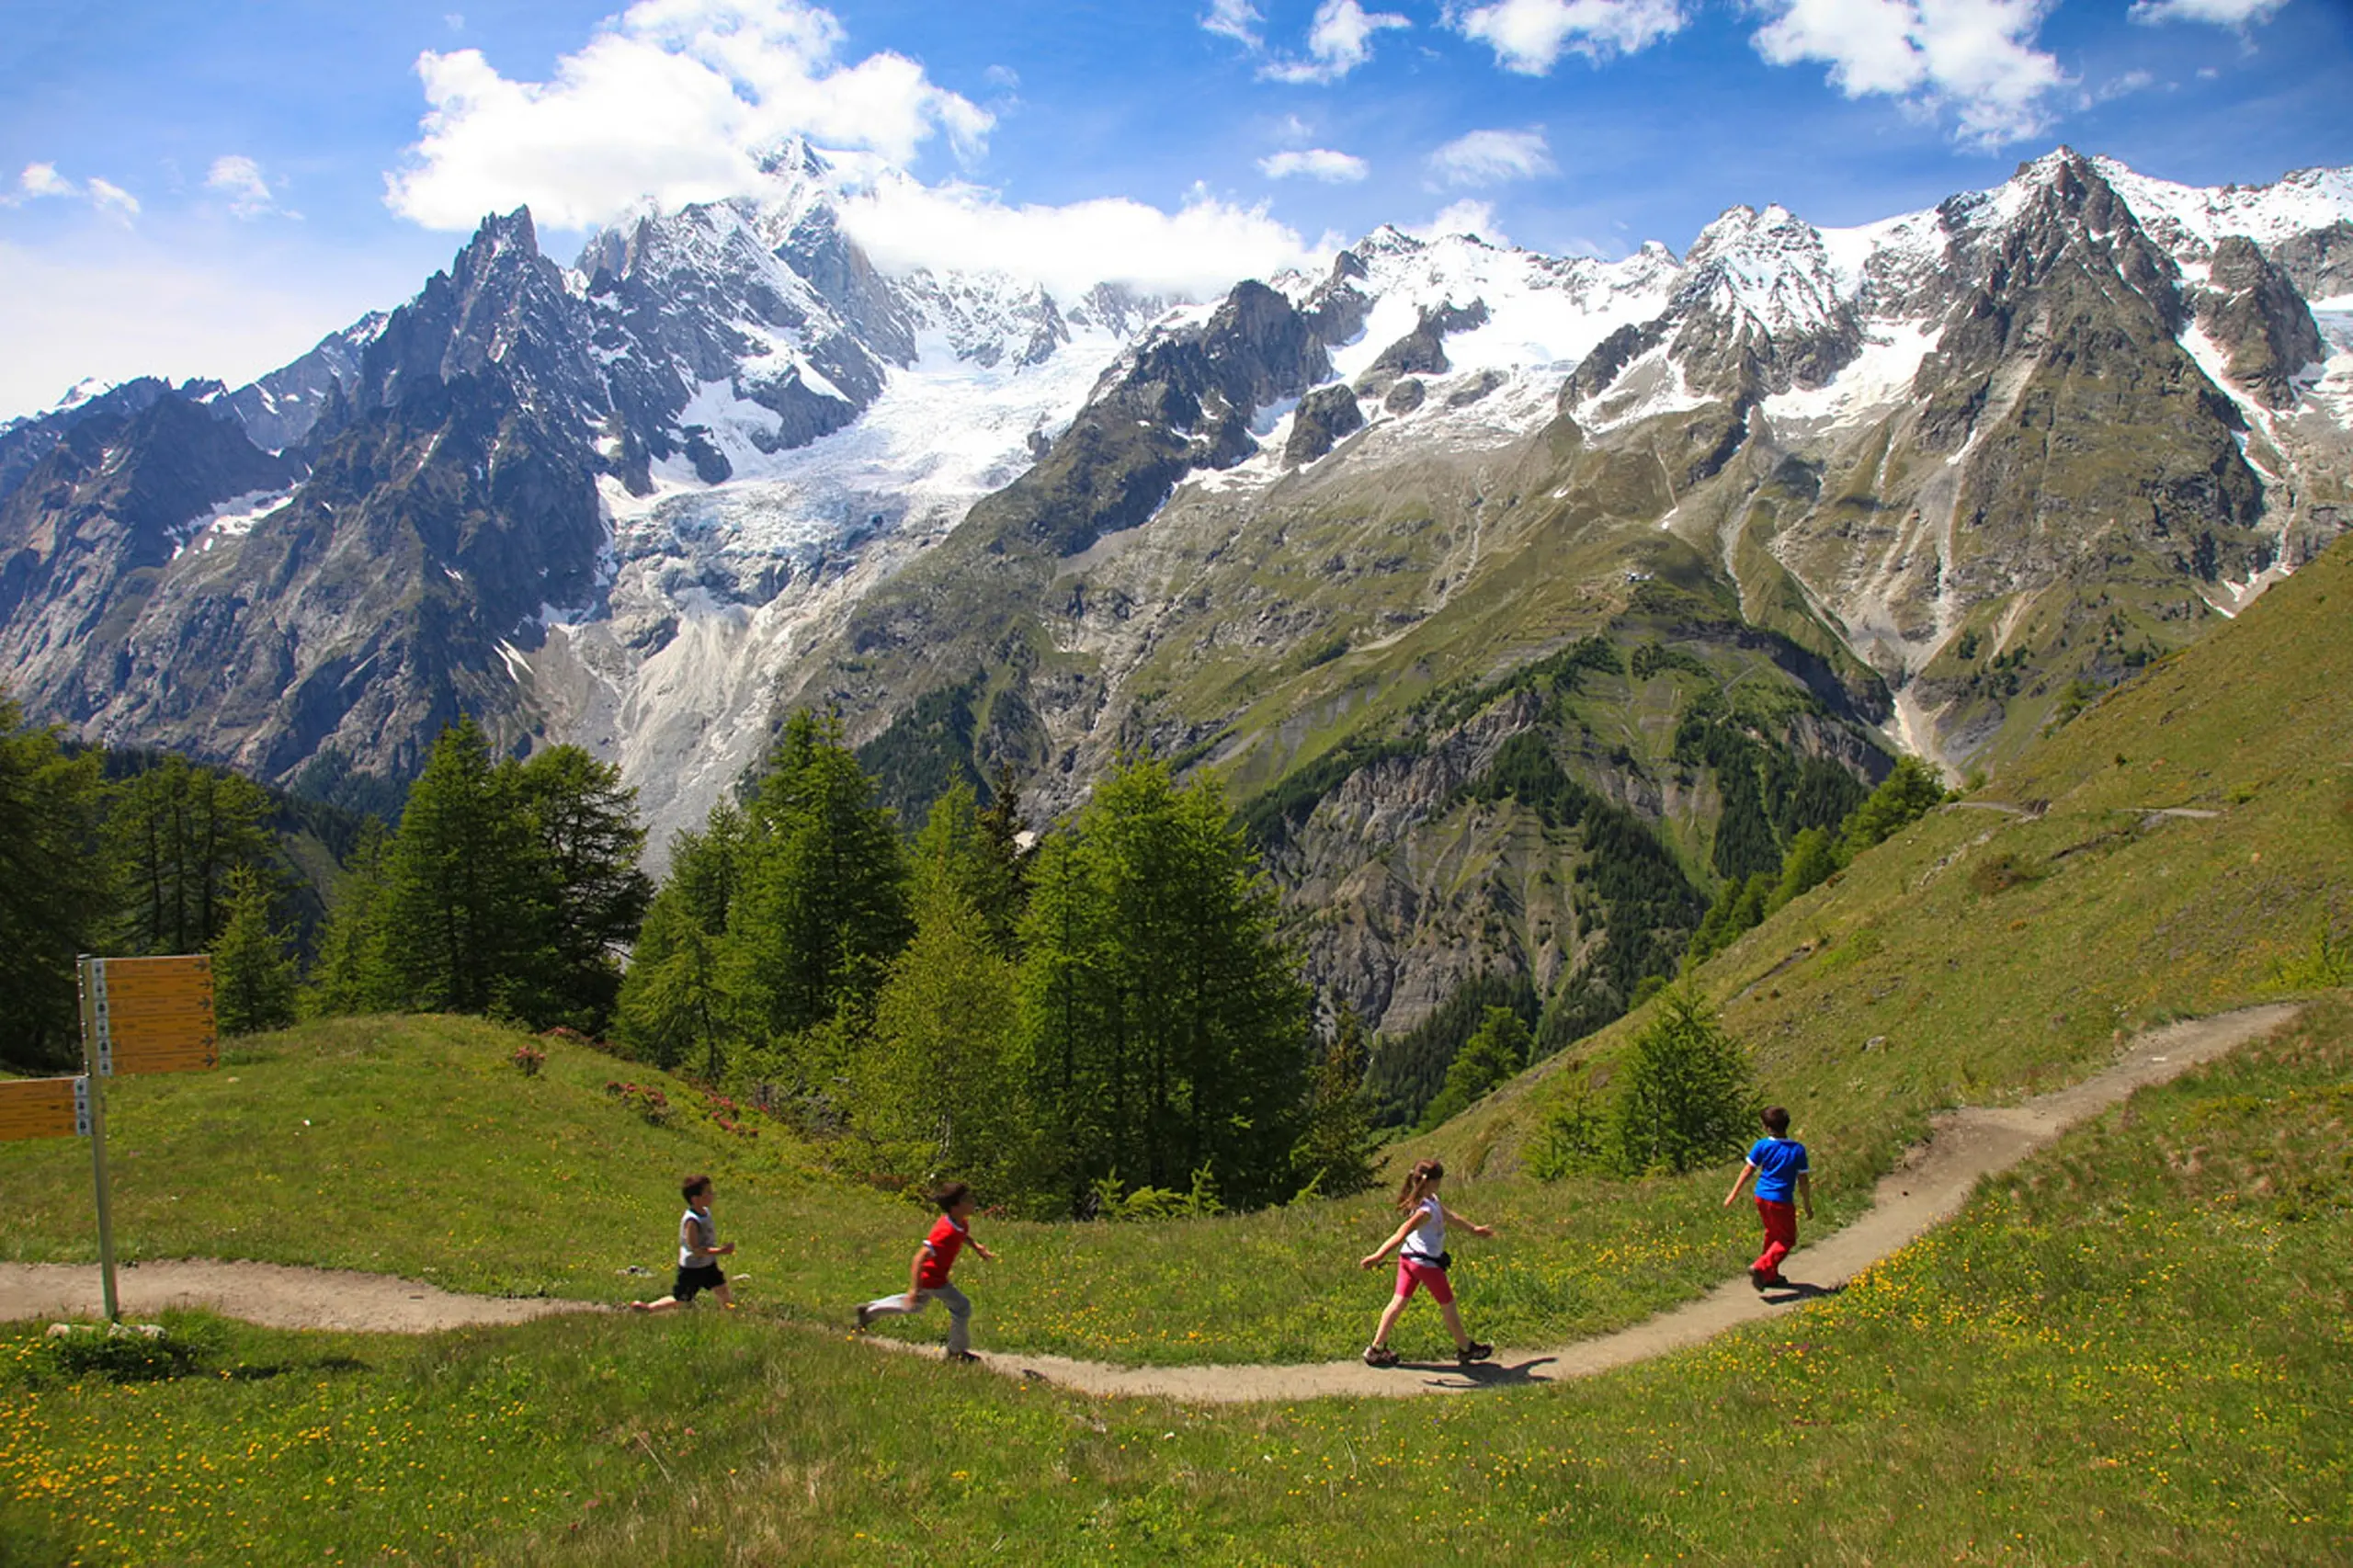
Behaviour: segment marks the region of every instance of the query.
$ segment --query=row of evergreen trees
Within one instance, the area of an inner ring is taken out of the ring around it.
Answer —
[[[1108,1193],[1213,1187],[1227,1202],[1263,1204],[1319,1178],[1325,1191],[1365,1180],[1361,1104],[1356,1087],[1310,1094],[1313,1006],[1295,954],[1278,935],[1276,896],[1213,780],[1178,786],[1163,765],[1142,760],[1113,771],[1069,826],[1026,848],[1006,779],[984,810],[961,784],[941,797],[910,846],[831,721],[801,713],[788,725],[771,770],[747,804],[716,807],[702,831],[677,835],[668,880],[653,901],[619,1000],[615,1037],[655,1063],[690,1069],[863,1139],[882,1174],[912,1180],[953,1172],[1031,1209],[1086,1212]]]
[[[462,719],[441,734],[406,800],[397,833],[374,828],[358,844],[323,936],[308,1002],[313,1011],[333,1014],[404,1010],[490,1014],[540,1028],[565,1026],[594,1032],[609,1017],[621,984],[622,962],[653,893],[639,862],[644,838],[632,789],[623,785],[618,769],[571,745],[553,746],[527,759],[493,759],[486,739],[472,719]]]
[[[84,951],[130,956],[211,951],[227,940],[233,961],[268,960],[233,971],[218,1002],[224,1024],[242,1028],[282,1020],[291,1007],[293,978],[276,913],[301,904],[305,890],[280,848],[290,809],[248,779],[191,765],[188,761],[67,747],[53,730],[25,727],[17,705],[0,696],[0,1064],[33,1073],[70,1070],[81,1060],[74,960]],[[259,976],[266,996],[244,983]]]

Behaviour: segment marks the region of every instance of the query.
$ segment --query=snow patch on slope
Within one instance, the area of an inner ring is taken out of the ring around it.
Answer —
[[[1938,346],[1944,330],[1940,322],[1898,321],[1870,324],[1860,352],[1829,381],[1816,389],[1796,388],[1764,399],[1763,410],[1776,421],[1798,423],[1851,419],[1871,411],[1909,401],[1919,367]]]

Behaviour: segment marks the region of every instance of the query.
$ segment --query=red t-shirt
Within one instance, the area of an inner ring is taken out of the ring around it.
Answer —
[[[950,1271],[962,1246],[969,1238],[969,1230],[943,1213],[926,1236],[927,1255],[918,1272],[919,1287],[936,1289],[948,1283]]]

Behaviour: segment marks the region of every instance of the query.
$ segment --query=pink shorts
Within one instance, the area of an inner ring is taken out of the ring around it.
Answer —
[[[1452,1303],[1454,1297],[1446,1270],[1433,1265],[1400,1256],[1394,1293],[1400,1298],[1410,1298],[1417,1286],[1427,1287],[1433,1300],[1441,1305]]]

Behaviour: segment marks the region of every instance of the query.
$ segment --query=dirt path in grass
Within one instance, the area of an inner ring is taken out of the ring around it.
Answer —
[[[451,1293],[420,1282],[363,1272],[306,1268],[255,1262],[196,1259],[147,1262],[118,1268],[118,1302],[125,1320],[149,1319],[167,1309],[201,1307],[269,1327],[366,1332],[423,1333],[459,1327],[511,1324],[560,1312],[603,1310],[596,1303],[544,1298],[496,1298]],[[0,1322],[35,1318],[97,1317],[102,1310],[101,1280],[96,1266],[0,1264]]]
[[[2299,1011],[2293,1005],[2251,1008],[2152,1030],[2130,1041],[2114,1065],[2070,1087],[2012,1107],[1962,1109],[1935,1118],[1929,1141],[1908,1151],[1904,1164],[1879,1183],[1872,1208],[1851,1224],[1815,1242],[1804,1240],[1783,1269],[1794,1288],[1758,1295],[1743,1277],[1697,1301],[1615,1333],[1541,1351],[1499,1347],[1494,1360],[1461,1369],[1450,1362],[1405,1364],[1383,1371],[1355,1359],[1324,1364],[1131,1368],[1045,1356],[983,1352],[990,1369],[1104,1395],[1156,1395],[1194,1403],[1290,1401],[1335,1396],[1404,1396],[1552,1382],[1590,1376],[1703,1342],[1733,1327],[1774,1317],[1794,1303],[1829,1293],[1960,1210],[1981,1178],[2008,1170],[2074,1126],[2119,1104],[2139,1088],[2164,1082],[2287,1025]],[[1369,1330],[1381,1301],[1368,1295],[1364,1317]],[[1477,1302],[1465,1303],[1475,1334]],[[1742,1219],[1753,1226],[1754,1215],[1744,1203]]]
[[[1499,1349],[1494,1360],[1465,1369],[1448,1363],[1411,1363],[1379,1371],[1355,1359],[1325,1364],[1135,1368],[1045,1356],[983,1351],[982,1360],[991,1371],[1099,1394],[1165,1396],[1190,1403],[1291,1401],[1333,1396],[1403,1396],[1542,1383],[1588,1376],[1698,1344],[1740,1324],[1768,1319],[1798,1302],[1830,1292],[1959,1210],[1980,1178],[2007,1170],[2070,1128],[2120,1103],[2137,1088],[2163,1082],[2288,1024],[2298,1008],[2279,1004],[2177,1024],[2135,1038],[2111,1067],[2071,1087],[2011,1107],[1961,1109],[1935,1119],[1930,1138],[1879,1185],[1872,1208],[1845,1229],[1802,1244],[1786,1267],[1793,1288],[1759,1296],[1743,1278],[1622,1331],[1546,1350]],[[425,1333],[452,1327],[512,1324],[557,1312],[603,1310],[586,1301],[464,1296],[387,1276],[191,1259],[142,1264],[119,1272],[119,1299],[126,1316],[149,1316],[169,1307],[201,1306],[271,1327]],[[0,1321],[96,1314],[100,1308],[97,1270],[90,1267],[0,1264]],[[876,1347],[937,1355],[936,1346],[875,1338]],[[1365,1316],[1369,1326],[1381,1302],[1368,1295]]]

